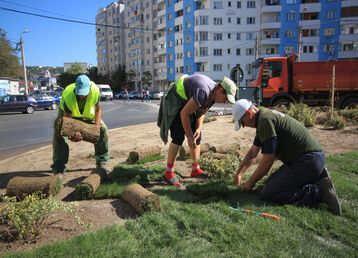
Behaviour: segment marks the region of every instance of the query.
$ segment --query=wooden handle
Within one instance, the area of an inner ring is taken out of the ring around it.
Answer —
[[[259,215],[266,218],[270,218],[274,220],[279,221],[280,220],[280,216],[275,215],[266,213],[262,213]]]

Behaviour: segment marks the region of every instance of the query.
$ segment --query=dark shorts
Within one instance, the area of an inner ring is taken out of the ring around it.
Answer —
[[[181,146],[183,144],[185,137],[185,133],[180,116],[180,112],[179,112],[172,123],[170,129],[170,134],[172,139],[172,143],[176,144]],[[193,114],[190,118],[190,123],[193,134],[197,128],[197,117],[194,115]],[[200,135],[196,142],[197,145],[200,145],[202,133]]]
[[[264,200],[280,203],[288,203],[292,196],[298,191],[305,185],[310,184],[314,184],[318,181],[323,170],[325,165],[325,158],[323,152],[319,151],[320,152],[311,152],[302,154],[300,158],[289,164],[286,164],[282,166],[268,178],[264,187],[261,193],[261,198]]]

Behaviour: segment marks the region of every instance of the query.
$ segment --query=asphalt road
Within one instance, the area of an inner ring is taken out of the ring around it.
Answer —
[[[51,143],[53,131],[53,123],[57,115],[57,111],[43,110],[38,110],[32,114],[10,113],[0,113],[0,160],[18,153]],[[139,101],[131,101],[129,102],[116,100],[111,102],[101,102],[101,105],[103,112],[102,118],[107,125],[109,129],[138,124],[156,121],[158,109],[157,101],[150,103],[143,103]]]

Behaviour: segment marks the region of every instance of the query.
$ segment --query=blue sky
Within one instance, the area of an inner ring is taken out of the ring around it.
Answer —
[[[42,18],[18,13],[8,12],[0,9],[0,28],[4,29],[7,33],[7,38],[14,42],[18,42],[22,31],[28,29],[30,32],[23,35],[25,50],[25,62],[27,66],[32,66],[36,65],[43,66],[63,66],[64,62],[86,62],[93,65],[97,65],[96,56],[96,49],[95,26],[64,22],[46,19]],[[86,21],[95,23],[95,17],[99,8],[105,7],[115,0],[14,0],[0,0],[0,7],[3,7],[50,16]]]

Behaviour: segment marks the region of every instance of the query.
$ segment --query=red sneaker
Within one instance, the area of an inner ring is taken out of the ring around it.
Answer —
[[[163,178],[167,184],[172,185],[176,187],[181,187],[181,184],[179,180],[175,175],[174,173],[165,173],[165,176],[164,174]]]
[[[198,168],[196,169],[192,169],[191,176],[192,177],[200,177],[207,178],[208,176],[208,172],[201,169],[202,168]]]

